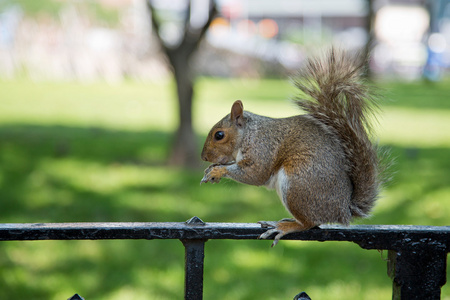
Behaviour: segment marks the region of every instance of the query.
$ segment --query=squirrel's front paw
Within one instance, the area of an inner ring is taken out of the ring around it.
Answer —
[[[210,165],[205,171],[205,175],[202,179],[200,184],[208,182],[215,183],[216,183],[220,182],[221,178],[226,174],[226,167],[221,165],[216,164],[212,164],[214,165]]]

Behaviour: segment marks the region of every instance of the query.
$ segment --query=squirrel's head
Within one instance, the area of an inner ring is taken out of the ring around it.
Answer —
[[[200,157],[205,161],[221,164],[229,164],[235,161],[238,150],[239,150],[241,133],[245,126],[244,114],[242,101],[238,100],[233,103],[230,114],[226,116],[213,127],[207,137]]]

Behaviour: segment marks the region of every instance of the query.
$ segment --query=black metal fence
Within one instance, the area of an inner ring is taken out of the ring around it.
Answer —
[[[391,225],[353,226],[348,227],[326,225],[303,232],[288,234],[282,239],[317,241],[343,241],[354,242],[364,249],[388,250],[388,259],[387,263],[388,273],[393,281],[393,299],[440,299],[441,288],[446,282],[447,255],[450,250],[450,226],[437,227],[433,226],[395,226]],[[210,239],[257,239],[259,235],[265,231],[258,224],[250,223],[206,223],[195,217],[183,223],[166,222],[162,223],[117,223],[20,223],[0,224],[0,241],[35,240],[96,240],[127,239],[180,239],[185,247],[185,299],[202,299],[203,289],[204,249],[205,242]],[[294,299],[310,299],[305,293],[300,293]]]

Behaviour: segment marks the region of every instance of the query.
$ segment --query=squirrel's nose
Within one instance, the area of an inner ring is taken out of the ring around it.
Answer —
[[[208,156],[207,158],[206,152],[205,154],[203,150],[201,154],[201,159],[204,161],[208,161]]]

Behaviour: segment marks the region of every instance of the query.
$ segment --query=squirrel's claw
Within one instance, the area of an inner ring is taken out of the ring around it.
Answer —
[[[205,174],[200,183],[200,184],[209,182],[214,183],[219,183],[226,169],[225,169],[223,165],[217,164],[212,164],[205,170]]]
[[[202,179],[200,183],[200,185],[204,183],[210,182],[214,184],[215,183],[221,182],[220,181],[221,178],[211,177],[210,174],[206,174]]]
[[[201,186],[204,183],[210,182],[213,183],[217,183],[221,180],[219,179],[214,178],[216,177],[210,177],[206,175],[202,178],[202,179],[200,183]]]
[[[276,246],[281,238],[288,233],[281,231],[280,230],[276,228],[273,228],[268,230],[259,236],[258,239],[266,239],[270,238],[273,234],[277,234],[276,235],[271,246],[272,247]]]
[[[282,237],[290,233],[295,232],[303,231],[314,227],[314,223],[309,223],[308,222],[306,226],[300,223],[294,219],[283,219],[277,222],[275,221],[262,221],[258,222],[262,228],[269,228],[268,230],[259,236],[259,239],[266,239],[270,238],[274,234],[276,234],[272,247],[275,246]]]
[[[270,238],[273,234],[277,234],[276,235],[273,242],[271,246],[272,247],[276,246],[281,238],[288,233],[276,227],[278,222],[274,221],[259,221],[258,224],[260,224],[262,228],[270,228],[265,232],[258,237],[258,239],[266,239]]]

